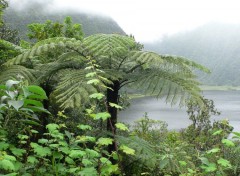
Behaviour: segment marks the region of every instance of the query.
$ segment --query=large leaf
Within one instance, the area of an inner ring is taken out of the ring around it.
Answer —
[[[8,90],[14,85],[16,85],[20,83],[20,81],[10,80],[9,79],[6,83],[6,86]]]
[[[31,86],[27,86],[28,91],[31,93],[33,93],[27,97],[30,99],[38,99],[43,100],[48,98],[46,95],[45,91],[44,91],[41,87],[33,85],[29,85]]]
[[[20,108],[24,105],[24,101],[22,100],[16,100],[18,101],[14,100],[9,100],[8,103],[11,108],[11,106],[15,108],[13,109],[16,109],[18,112],[19,108]]]

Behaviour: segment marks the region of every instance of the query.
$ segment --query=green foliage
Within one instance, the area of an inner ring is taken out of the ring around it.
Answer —
[[[110,153],[106,151],[106,147],[112,144],[116,140],[112,138],[102,137],[99,138],[86,135],[92,128],[91,126],[82,124],[76,124],[77,128],[81,129],[83,133],[79,135],[70,132],[65,125],[53,123],[50,123],[45,126],[46,132],[39,136],[37,140],[32,141],[34,136],[40,134],[35,125],[26,124],[27,126],[22,125],[17,128],[18,140],[14,141],[10,140],[9,136],[2,134],[10,132],[6,129],[12,127],[7,123],[4,116],[0,120],[1,124],[3,124],[3,129],[1,130],[0,147],[0,172],[5,174],[26,175],[26,174],[33,175],[56,175],[62,176],[69,175],[104,175],[120,174],[120,169],[117,161],[115,164],[109,159],[116,155],[120,156],[120,153],[116,152]],[[1,100],[5,100],[6,104],[1,104],[1,111],[3,115],[7,112],[13,111],[27,115],[30,110],[32,116],[36,116],[39,109],[42,109],[43,112],[48,112],[42,108],[43,106],[40,101],[47,98],[43,89],[37,86],[26,86],[23,81],[8,80],[5,85],[0,86],[2,91],[2,96]],[[126,145],[120,145],[119,151],[128,155],[134,155],[134,150]],[[89,116],[98,116],[98,114],[107,114],[107,112],[103,112],[94,114],[91,110]],[[126,131],[126,128],[123,124],[119,123],[119,128]],[[67,118],[61,111],[58,116]],[[15,104],[10,101],[15,100]],[[118,162],[118,157],[114,157]]]
[[[202,98],[204,103],[203,106],[199,106],[194,100],[189,101],[188,106],[187,112],[192,123],[188,128],[183,131],[183,138],[184,138],[198,149],[200,150],[204,150],[212,148],[216,143],[220,142],[222,137],[226,137],[231,133],[232,129],[232,128],[226,120],[213,122],[213,125],[210,120],[211,115],[219,115],[220,113],[215,108],[214,102],[211,100],[207,100],[209,99]],[[211,136],[212,140],[208,140]]]
[[[192,97],[200,102],[202,101],[199,95],[200,90],[198,87],[199,83],[195,79],[194,73],[192,72],[192,68],[196,68],[204,71],[208,71],[205,67],[188,60],[180,57],[159,55],[155,53],[142,51],[139,48],[139,44],[135,42],[133,38],[116,34],[98,34],[84,38],[83,41],[67,38],[56,38],[48,39],[38,42],[29,50],[6,63],[6,65],[21,64],[25,64],[30,60],[33,62],[36,57],[51,52],[55,50],[63,53],[58,55],[56,60],[52,63],[47,63],[40,67],[34,67],[41,70],[42,76],[39,78],[46,79],[50,76],[56,75],[56,73],[66,71],[64,75],[62,74],[60,81],[58,85],[53,93],[62,108],[81,107],[83,102],[76,101],[78,100],[86,101],[86,97],[94,93],[94,87],[101,82],[107,87],[114,87],[113,83],[119,84],[119,88],[114,88],[116,90],[124,86],[129,85],[146,90],[146,93],[156,94],[160,97],[166,96],[166,100],[173,104],[178,103],[182,106],[187,98]],[[83,70],[89,57],[93,57],[97,65],[101,67],[101,72],[96,69],[99,76],[95,79],[89,79],[91,75],[83,76],[87,74]]]
[[[63,23],[55,22],[54,24],[51,20],[47,20],[44,24],[40,23],[35,23],[28,25],[28,28],[30,32],[29,31],[28,36],[30,39],[34,39],[38,41],[39,41],[50,38],[58,37],[62,37],[75,38],[78,40],[82,40],[83,36],[83,34],[82,29],[80,24],[73,24],[72,21],[71,17],[66,17]]]
[[[24,51],[22,48],[7,41],[1,39],[0,42],[0,66],[5,62],[11,58],[13,58],[20,54]]]
[[[0,27],[1,27],[3,23],[2,14],[3,16],[3,11],[4,11],[7,6],[8,8],[8,4],[7,1],[3,0],[0,0]]]

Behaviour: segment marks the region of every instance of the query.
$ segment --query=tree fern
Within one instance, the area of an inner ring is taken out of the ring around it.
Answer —
[[[21,64],[32,62],[37,63],[37,59],[39,59],[39,64],[32,64],[35,70],[41,71],[42,75],[38,79],[46,80],[49,76],[51,77],[64,70],[65,75],[58,76],[58,83],[52,95],[61,108],[67,108],[80,107],[88,102],[88,96],[96,90],[96,87],[87,84],[84,69],[89,58],[93,59],[102,71],[98,73],[99,78],[102,78],[102,83],[111,89],[106,90],[107,103],[118,103],[119,90],[128,84],[140,88],[144,89],[146,93],[154,94],[158,97],[163,97],[172,104],[178,103],[183,106],[185,100],[191,97],[197,100],[201,103],[201,92],[199,88],[199,84],[194,73],[194,69],[206,72],[210,71],[199,64],[181,57],[164,55],[160,55],[156,53],[147,51],[142,51],[140,45],[131,37],[115,34],[97,34],[84,38],[82,41],[74,39],[61,37],[43,40],[35,44],[35,46],[9,61],[4,65],[10,65]],[[113,121],[113,127],[117,120],[117,111],[115,107],[108,106],[112,121]],[[45,62],[40,61],[45,55],[54,52],[58,53],[53,55],[54,59],[50,59]],[[108,121],[108,126],[112,124]]]

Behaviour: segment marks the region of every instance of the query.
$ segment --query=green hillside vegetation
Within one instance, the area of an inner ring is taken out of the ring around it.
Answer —
[[[7,25],[8,25],[14,29],[18,29],[21,39],[27,39],[26,35],[27,33],[27,25],[33,23],[43,23],[47,20],[62,22],[65,18],[67,16],[71,16],[74,23],[78,23],[82,24],[83,31],[86,37],[92,34],[101,33],[110,34],[112,33],[125,34],[124,32],[115,21],[108,17],[97,15],[79,12],[73,11],[72,12],[66,11],[58,11],[50,13],[41,10],[45,8],[43,7],[35,7],[34,2],[33,5],[25,9],[17,10],[14,8],[10,7],[5,11],[4,16]]]
[[[145,46],[146,49],[153,50],[160,53],[178,55],[186,57],[191,59],[206,66],[212,71],[212,75],[204,75],[200,74],[200,80],[206,84],[211,85],[226,85],[235,86],[240,85],[240,76],[239,78],[240,70],[240,46],[240,25],[232,24],[209,23],[203,26],[197,28],[193,30],[176,34],[171,36],[165,37],[160,41],[155,43],[147,44]]]

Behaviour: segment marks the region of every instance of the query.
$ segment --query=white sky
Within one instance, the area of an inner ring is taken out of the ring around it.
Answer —
[[[100,13],[112,17],[123,29],[128,34],[133,34],[138,41],[145,42],[159,39],[166,34],[170,34],[184,30],[188,30],[211,21],[220,22],[229,22],[240,23],[240,0],[54,0],[55,7],[60,8],[64,7],[76,9],[80,11],[88,11],[96,13]]]

